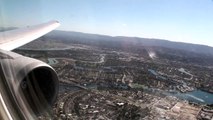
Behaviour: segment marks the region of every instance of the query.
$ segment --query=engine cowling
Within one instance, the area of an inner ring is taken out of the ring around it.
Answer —
[[[11,52],[4,51],[0,51],[1,67],[5,80],[7,87],[10,92],[9,92],[11,95],[14,103],[19,111],[20,109],[19,114],[21,113],[25,119],[31,119],[44,112],[51,114],[50,110],[51,105],[55,102],[58,92],[59,87],[59,83],[57,75],[55,71],[52,67],[45,63],[41,61],[31,58],[27,57]]]

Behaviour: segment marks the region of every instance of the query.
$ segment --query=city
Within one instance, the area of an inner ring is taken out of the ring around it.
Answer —
[[[92,40],[85,42],[86,40],[79,37],[82,40],[69,38],[63,40],[63,37],[59,37],[45,36],[40,39],[14,51],[20,54],[42,60],[52,66],[57,72],[60,82],[60,86],[58,99],[53,107],[53,118],[65,120],[66,119],[98,119],[102,120],[109,119],[118,119],[123,120],[128,119],[141,119],[150,120],[165,119],[169,120],[173,119],[177,120],[186,119],[192,120],[197,119],[204,119],[209,120],[213,119],[213,110],[212,106],[213,102],[213,80],[211,79],[213,76],[213,55],[207,55],[162,47],[154,46],[141,46],[123,41],[116,41],[116,43],[107,40],[99,42]],[[104,40],[104,35],[100,37]],[[41,40],[44,44],[40,44]]]

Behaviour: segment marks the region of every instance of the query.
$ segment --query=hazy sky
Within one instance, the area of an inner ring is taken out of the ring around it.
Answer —
[[[115,36],[132,36],[154,38],[160,38],[174,41],[178,41],[208,45],[213,46],[213,0],[0,0],[0,25],[6,26],[18,26],[18,27],[36,24],[54,19],[59,21],[62,25],[57,29],[64,30],[103,34]]]

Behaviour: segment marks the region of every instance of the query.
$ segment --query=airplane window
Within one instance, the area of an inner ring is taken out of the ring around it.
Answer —
[[[110,119],[127,120],[138,120],[142,119],[147,120],[151,119],[154,120],[183,120],[187,119],[194,120],[213,120],[213,59],[213,24],[212,20],[213,4],[212,0],[160,0],[95,0],[85,1],[81,0],[75,1],[66,0],[62,1],[58,0],[21,1],[3,0],[0,4],[0,64],[3,71],[1,75],[6,77],[0,81],[5,81],[10,87],[10,91],[14,96],[10,99],[17,102],[17,108],[20,111],[15,114],[22,114],[24,119],[60,119],[64,120],[87,119],[95,119],[106,120]],[[6,115],[2,111],[0,117]]]

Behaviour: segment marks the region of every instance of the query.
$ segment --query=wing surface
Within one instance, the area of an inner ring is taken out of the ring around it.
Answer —
[[[38,25],[22,28],[8,31],[2,32],[0,32],[0,49],[9,51],[19,47],[28,43],[36,39],[49,32],[53,30],[61,24],[57,21],[51,21],[49,22]]]

